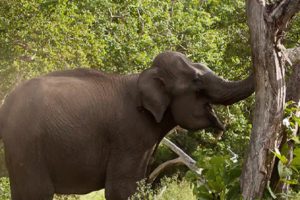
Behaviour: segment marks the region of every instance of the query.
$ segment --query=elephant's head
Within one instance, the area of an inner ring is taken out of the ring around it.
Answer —
[[[227,81],[217,76],[208,68],[204,64],[193,63],[183,54],[176,52],[165,52],[160,54],[155,58],[151,67],[140,74],[138,82],[138,86],[141,97],[141,103],[144,108],[151,112],[157,122],[160,123],[166,110],[169,109],[176,123],[182,127],[188,129],[198,129],[205,128],[212,126],[222,129],[224,128],[215,114],[210,104],[218,104],[227,105],[232,104],[251,95],[254,91],[254,83],[253,76],[241,81]]]

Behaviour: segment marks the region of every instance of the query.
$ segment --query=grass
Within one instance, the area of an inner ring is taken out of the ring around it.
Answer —
[[[153,190],[149,184],[147,184],[143,181],[139,183],[138,192],[131,197],[130,200],[138,200],[142,199],[153,200],[195,200],[197,199],[195,195],[193,193],[193,188],[190,183],[185,180],[181,180],[181,181],[177,180],[176,175],[175,177],[162,179],[161,183],[159,188]]]
[[[105,190],[101,190],[99,191],[93,192],[86,195],[80,196],[80,198],[78,199],[83,200],[105,200],[104,191]]]
[[[61,196],[56,195],[54,199],[55,200],[105,200],[104,191],[105,190],[102,190],[94,192],[84,195],[67,195],[69,196],[63,195],[59,195]]]
[[[139,185],[139,192],[132,197],[131,200],[139,200],[143,199],[152,200],[196,200],[196,195],[195,197],[193,193],[193,189],[190,183],[185,180],[178,181],[175,176],[172,178],[164,178],[159,188],[155,189],[156,190],[151,189],[150,185],[145,184],[145,182],[141,182]],[[69,196],[57,195],[55,196],[54,200],[105,200],[104,193],[104,189],[99,191],[94,192],[84,195],[67,195]],[[9,183],[7,178],[0,178],[0,200],[10,200],[9,189]]]

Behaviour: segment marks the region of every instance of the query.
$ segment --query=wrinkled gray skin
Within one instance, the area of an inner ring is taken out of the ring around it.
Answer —
[[[136,182],[146,177],[146,169],[154,148],[171,128],[177,125],[187,129],[200,129],[211,127],[224,128],[212,110],[210,104],[231,104],[247,97],[254,91],[252,75],[244,81],[228,82],[218,77],[204,65],[192,62],[182,54],[175,52],[165,52],[158,55],[153,62],[152,67],[139,74],[131,75],[112,75],[90,69],[78,69],[51,73],[22,83],[9,94],[0,110],[0,131],[4,144],[13,200],[51,200],[54,193],[65,194],[83,194],[104,188],[107,200],[124,200],[136,190]]]

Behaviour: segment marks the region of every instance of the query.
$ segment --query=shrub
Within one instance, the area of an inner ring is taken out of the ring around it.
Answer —
[[[184,179],[179,181],[177,176],[173,176],[172,178],[166,178],[166,177],[161,179],[161,182],[158,187],[153,189],[151,186],[151,184],[147,184],[144,180],[139,182],[138,185],[138,189],[137,193],[133,195],[130,199],[131,200],[138,200],[142,199],[153,200],[196,200],[196,196],[193,193],[193,188],[191,184],[187,181]]]

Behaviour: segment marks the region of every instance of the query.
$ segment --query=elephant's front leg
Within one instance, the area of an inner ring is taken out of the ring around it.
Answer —
[[[107,200],[126,200],[135,193],[137,186],[137,182],[146,177],[146,168],[148,164],[150,156],[151,156],[152,150],[144,151],[145,152],[129,150],[126,151],[116,150],[111,153],[109,161],[107,168],[106,180],[105,191],[105,195]]]

